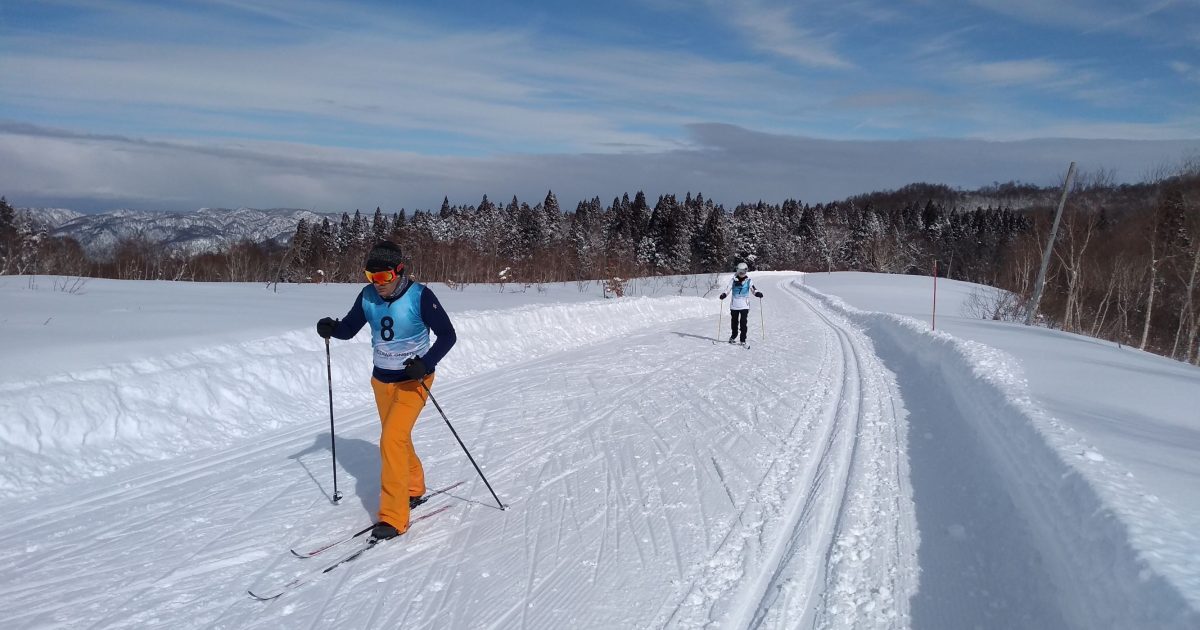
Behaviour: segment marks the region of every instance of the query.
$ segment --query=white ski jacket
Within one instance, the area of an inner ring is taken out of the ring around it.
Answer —
[[[758,290],[753,285],[749,275],[739,280],[735,273],[731,279],[727,289],[725,292],[731,297],[730,310],[742,310],[749,309],[749,298]]]

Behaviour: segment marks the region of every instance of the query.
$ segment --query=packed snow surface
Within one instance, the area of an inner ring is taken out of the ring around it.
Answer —
[[[1152,355],[1061,332],[966,317],[963,305],[976,286],[941,281],[936,331],[930,331],[931,279],[867,274],[754,273],[765,298],[752,304],[748,347],[728,344],[728,304],[715,299],[723,277],[699,276],[631,281],[627,298],[603,299],[599,284],[432,286],[455,322],[460,342],[439,367],[433,394],[508,509],[500,509],[434,406],[427,406],[413,434],[431,490],[464,481],[416,510],[413,518],[447,507],[355,561],[321,575],[322,557],[298,560],[287,549],[312,547],[370,524],[378,502],[378,422],[369,387],[369,336],[326,344],[313,331],[317,318],[345,314],[361,287],[349,285],[238,285],[0,277],[0,496],[8,502],[0,531],[0,616],[6,627],[185,628],[1198,628],[1200,612],[1200,482],[1200,370]],[[268,603],[250,599],[246,589],[270,590],[300,574],[314,579]],[[338,487],[346,499],[334,506],[327,369],[332,376]]]

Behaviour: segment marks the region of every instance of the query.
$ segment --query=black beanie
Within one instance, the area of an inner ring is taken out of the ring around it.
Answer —
[[[368,271],[374,272],[378,271],[393,270],[403,263],[403,257],[401,249],[398,245],[389,241],[379,241],[372,248],[368,254],[364,263],[364,268]]]

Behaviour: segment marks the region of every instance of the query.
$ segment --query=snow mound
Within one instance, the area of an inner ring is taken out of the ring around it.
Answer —
[[[217,448],[269,431],[290,428],[318,432],[329,423],[325,344],[307,328],[244,343],[189,349],[165,349],[160,357],[53,376],[45,382],[0,383],[0,497],[25,501],[50,488],[85,478],[102,476],[140,462],[163,459],[205,449]],[[600,342],[660,323],[710,315],[712,301],[693,297],[634,298],[463,312],[452,315],[459,342],[437,369],[442,383]],[[371,404],[369,329],[350,342],[332,341],[331,360],[335,411]]]
[[[1028,601],[998,603],[1026,607],[1022,613],[1044,620],[1059,616],[1066,627],[1200,628],[1200,602],[1187,600],[1200,596],[1200,569],[1191,553],[1200,543],[1178,518],[1073,431],[1061,424],[1034,402],[1017,359],[990,346],[929,330],[926,323],[896,314],[863,311],[796,282],[792,284],[863,327],[886,364],[901,377],[901,391],[910,412],[910,456],[917,505],[922,506],[922,485],[947,482],[922,479],[922,457],[941,455],[933,450],[922,451],[922,441],[959,451],[965,474],[988,477],[981,485],[995,494],[980,498],[977,488],[959,504],[941,508],[942,514],[918,513],[923,567],[928,557],[944,563],[956,542],[977,535],[1005,536],[1004,530],[1023,530],[1011,541],[1029,540],[1025,550],[990,541],[1005,554],[1028,557],[1028,563],[1014,562],[1009,582],[1031,584]],[[912,607],[915,625],[921,621],[920,592]],[[1001,507],[979,508],[984,499]],[[1029,566],[1037,567],[1041,576],[1028,574]],[[942,486],[940,500],[950,501]],[[922,583],[922,591],[938,586]]]

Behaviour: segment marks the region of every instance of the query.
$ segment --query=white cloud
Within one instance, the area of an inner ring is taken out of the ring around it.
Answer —
[[[967,89],[986,90],[987,95],[979,94],[975,100],[980,103],[999,94],[1004,98],[1011,99],[1015,96],[1044,96],[1067,97],[1079,102],[1101,107],[1133,106],[1144,94],[1137,82],[1118,82],[1080,63],[1068,63],[1041,58],[991,61],[978,61],[955,57],[952,53],[943,58],[926,60],[924,64],[931,74],[939,71],[951,82]],[[1005,131],[1001,125],[991,125],[995,131]]]
[[[1170,68],[1182,78],[1188,81],[1196,83],[1200,83],[1200,67],[1195,66],[1186,62],[1175,60],[1168,64]]]
[[[710,60],[693,54],[595,45],[554,51],[527,33],[447,33],[429,30],[417,35],[398,37],[334,31],[321,40],[245,44],[239,47],[154,42],[60,41],[49,44],[29,39],[13,43],[11,54],[0,56],[0,101],[69,118],[100,120],[137,120],[146,125],[186,130],[189,135],[332,138],[347,131],[372,134],[375,147],[393,137],[398,147],[413,137],[447,136],[442,152],[486,153],[515,142],[528,151],[609,151],[616,147],[666,148],[674,141],[643,129],[664,126],[675,128],[699,118],[756,123],[745,116],[764,116],[814,98],[797,92],[798,82],[766,67]],[[744,94],[761,93],[756,113],[745,110]],[[790,91],[765,90],[763,86],[792,84]]]
[[[1195,11],[1196,0],[1160,0],[1151,4],[1122,2],[1117,0],[969,0],[976,6],[1035,25],[1057,27],[1080,33],[1097,33],[1108,32],[1134,36],[1173,39],[1184,37],[1200,28]]]
[[[646,191],[651,197],[664,193],[700,192],[726,205],[759,199],[778,201],[790,197],[816,202],[923,181],[968,187],[1012,179],[1050,184],[1070,160],[1089,170],[1112,169],[1125,181],[1200,151],[1200,140],[1142,141],[1112,140],[1033,140],[1014,142],[971,140],[837,141],[755,132],[729,125],[706,124],[689,126],[690,147],[633,154],[498,155],[484,158],[430,157],[392,151],[365,151],[275,143],[214,144],[154,141],[116,136],[97,136],[26,126],[0,125],[0,188],[15,205],[54,205],[96,209],[124,206],[164,209],[192,209],[203,206],[302,207],[326,211],[360,208],[436,208],[444,195],[456,203],[477,203],[482,195],[537,201],[552,188],[568,210],[579,200],[598,196],[606,202],[622,192]],[[1191,136],[1200,136],[1200,122],[1191,122]]]
[[[1059,81],[1066,75],[1066,68],[1061,64],[1043,59],[1016,60],[972,63],[962,65],[952,72],[964,80],[1000,85],[1041,84]]]
[[[797,7],[772,5],[754,0],[740,0],[732,2],[716,2],[711,5],[720,10],[741,33],[744,40],[758,50],[810,67],[832,69],[845,69],[853,67],[852,63],[836,51],[832,34],[821,35],[812,29],[799,26],[795,23],[803,19],[797,16],[802,12]]]
[[[349,189],[376,200],[461,191],[468,197],[541,178],[536,188],[556,186],[555,177],[584,182],[573,167],[613,185],[592,187],[588,195],[658,185],[648,174],[660,172],[671,181],[690,181],[677,172],[680,156],[706,155],[735,175],[743,168],[696,149],[687,125],[714,122],[787,134],[841,138],[968,136],[993,139],[1029,138],[1032,130],[1066,136],[1167,139],[1199,136],[1182,97],[1135,82],[1112,80],[1102,60],[1058,59],[1057,55],[999,59],[982,56],[972,40],[981,32],[976,13],[946,19],[947,29],[920,23],[911,3],[884,6],[868,0],[831,5],[805,0],[784,6],[774,0],[710,1],[709,10],[729,27],[719,47],[690,49],[634,38],[566,37],[549,28],[455,28],[414,18],[408,8],[362,13],[307,0],[226,1],[219,5],[64,0],[105,18],[87,29],[94,37],[12,33],[0,45],[0,119],[72,126],[78,133],[17,133],[10,124],[4,142],[30,150],[22,163],[27,179],[0,168],[0,184],[32,193],[197,201],[200,205],[279,204],[302,189],[321,204],[343,204]],[[1128,124],[1086,105],[1138,107],[1153,102],[1149,123]],[[854,34],[906,31],[894,42],[854,38]],[[142,164],[163,181],[141,182],[127,163]],[[1179,60],[1171,66],[1181,77],[1196,72],[1192,65]],[[49,155],[80,168],[71,172],[37,156]],[[772,56],[765,62],[744,61],[748,49]],[[231,19],[231,12],[254,12],[256,20]],[[1018,1],[1017,11],[1051,11]],[[671,11],[695,11],[694,5],[671,4]],[[515,163],[545,171],[514,172]],[[858,54],[865,65],[854,66],[847,51]],[[729,48],[740,61],[722,61]],[[254,186],[237,181],[243,171]]]
[[[900,107],[937,105],[940,97],[933,92],[909,88],[898,88],[896,89],[872,89],[851,94],[836,100],[836,105],[840,107],[871,109],[888,109]]]

